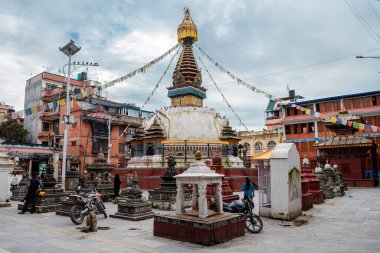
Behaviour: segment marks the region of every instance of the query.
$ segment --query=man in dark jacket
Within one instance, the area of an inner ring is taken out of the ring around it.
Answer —
[[[28,185],[26,198],[22,211],[18,213],[21,214],[26,214],[24,213],[28,210],[28,206],[31,205],[31,208],[30,212],[33,213],[35,212],[36,200],[36,199],[38,192],[39,189],[42,185],[40,181],[37,177],[36,173],[33,172],[32,174],[32,178],[29,180]]]

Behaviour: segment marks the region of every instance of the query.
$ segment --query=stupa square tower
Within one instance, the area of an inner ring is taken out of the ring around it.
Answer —
[[[177,29],[178,41],[182,45],[182,50],[173,74],[172,86],[168,87],[168,96],[171,100],[171,107],[157,110],[151,118],[143,122],[143,127],[136,132],[129,143],[131,147],[133,156],[128,163],[127,170],[136,170],[140,177],[140,187],[150,189],[159,186],[159,177],[165,172],[165,165],[169,156],[174,156],[180,172],[189,167],[194,161],[194,154],[198,149],[209,162],[214,154],[221,156],[225,168],[240,168],[244,169],[243,162],[238,156],[238,145],[239,139],[236,132],[229,125],[228,120],[212,109],[203,107],[203,100],[207,98],[206,93],[207,89],[202,86],[202,75],[195,59],[192,44],[198,40],[197,28],[190,15],[189,9],[185,9],[184,19]],[[157,176],[154,183],[145,183],[148,177],[153,180],[153,176]],[[240,176],[249,176],[246,172]],[[157,169],[152,171],[146,168]],[[240,181],[236,185],[241,185]]]

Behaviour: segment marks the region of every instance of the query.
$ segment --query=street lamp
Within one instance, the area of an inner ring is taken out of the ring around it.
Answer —
[[[359,59],[366,58],[371,58],[380,60],[380,56],[356,56],[356,58],[361,58]]]
[[[75,54],[80,51],[81,47],[76,46],[74,41],[70,40],[70,42],[64,46],[59,48],[59,50],[69,57],[68,70],[66,88],[66,114],[64,117],[64,144],[63,148],[62,169],[62,178],[61,180],[62,188],[65,192],[65,187],[66,165],[67,146],[68,132],[68,128],[70,113],[70,85],[71,57]]]

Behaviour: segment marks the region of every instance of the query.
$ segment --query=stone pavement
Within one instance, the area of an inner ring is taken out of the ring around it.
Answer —
[[[132,252],[226,252],[230,253],[243,252],[279,252],[284,253],[305,252],[309,253],[318,252],[380,252],[380,187],[370,189],[349,189],[344,197],[327,200],[324,204],[316,205],[301,218],[309,222],[299,227],[291,225],[294,223],[281,223],[280,221],[263,218],[264,228],[262,232],[256,235],[248,233],[243,237],[217,246],[209,247],[179,242],[152,236],[153,219],[136,222],[110,218],[106,219],[98,215],[98,224],[104,226],[110,226],[110,230],[93,233],[83,233],[76,229],[68,217],[57,216],[53,213],[18,215],[16,210],[17,202],[12,202],[12,208],[0,208],[0,253],[11,252],[25,252],[32,253],[89,252],[93,253],[112,252]],[[108,213],[114,213],[117,205],[106,203]]]

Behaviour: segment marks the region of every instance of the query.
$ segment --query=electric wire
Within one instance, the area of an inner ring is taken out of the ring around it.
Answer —
[[[197,51],[199,49],[197,49],[193,51],[197,54],[198,58],[204,67],[210,78],[213,83],[223,98],[224,101],[232,112],[233,112],[235,116],[239,121],[241,125],[243,125],[246,130],[249,131],[249,130],[242,120],[235,111],[227,100],[222,92],[216,83],[209,71],[205,64],[201,58]],[[192,48],[194,49],[193,46]]]
[[[373,5],[370,1],[371,0],[367,0],[367,1],[375,15],[379,20],[380,18],[380,17],[375,9]]]

